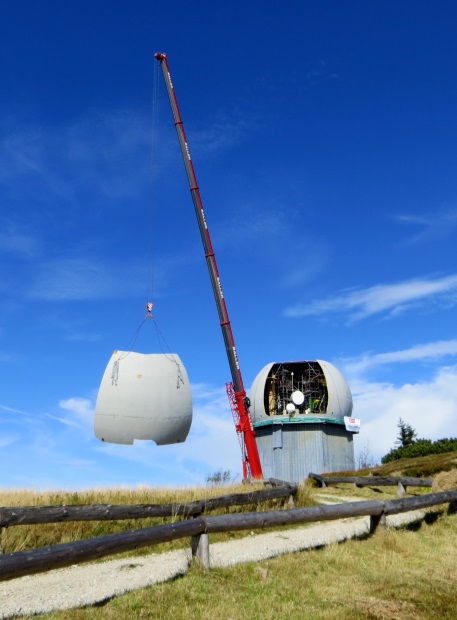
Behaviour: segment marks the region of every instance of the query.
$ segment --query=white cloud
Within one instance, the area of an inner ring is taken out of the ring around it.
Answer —
[[[48,414],[48,417],[52,418],[67,426],[71,426],[83,430],[86,436],[93,437],[94,405],[92,400],[85,398],[73,397],[71,398],[59,401],[59,407],[63,412],[63,414],[54,415]]]
[[[426,302],[435,301],[454,305],[457,301],[457,274],[440,278],[417,278],[393,284],[383,284],[359,290],[344,291],[330,298],[315,300],[308,304],[298,304],[287,308],[284,312],[285,316],[293,318],[314,315],[323,315],[329,313],[348,313],[353,320],[359,320],[375,314],[386,312],[392,315],[406,310],[412,307]]]
[[[457,339],[452,339],[415,345],[407,349],[375,354],[365,354],[356,358],[346,359],[340,361],[344,368],[346,373],[352,375],[359,374],[372,367],[387,364],[404,363],[422,361],[433,361],[448,356],[457,356]]]
[[[2,440],[1,460],[14,463],[14,474],[10,483],[51,488],[89,488],[102,485],[147,483],[153,485],[204,484],[206,476],[222,468],[241,475],[241,456],[233,421],[224,388],[195,383],[192,387],[194,402],[194,418],[190,434],[185,443],[158,447],[152,442],[136,442],[132,447],[98,442],[93,433],[94,400],[77,397],[60,400],[58,413],[36,416],[29,425],[30,414],[4,406],[0,407],[6,414],[17,414],[17,428]],[[362,420],[361,434],[355,438],[356,447],[368,444],[378,462],[393,446],[398,433],[397,424],[400,417],[415,428],[419,436],[435,439],[457,435],[457,365],[439,368],[429,381],[403,384],[397,387],[390,383],[369,382],[355,375],[349,380],[354,399],[354,414]],[[433,351],[433,344],[421,346],[423,351]],[[402,358],[402,352],[397,352],[397,358]]]
[[[415,429],[419,438],[437,439],[457,436],[457,366],[439,368],[430,381],[412,384],[405,384],[399,387],[386,383],[372,383],[361,381],[351,384],[354,400],[354,415],[362,420],[361,432],[356,441],[357,446],[369,444],[378,462],[394,446],[398,433],[397,425],[400,417]]]
[[[393,448],[398,434],[397,425],[400,417],[416,430],[419,438],[437,439],[457,436],[457,365],[441,366],[435,364],[446,358],[457,357],[457,339],[415,345],[407,349],[376,354],[366,354],[359,357],[339,361],[339,365],[348,381],[354,399],[354,415],[362,420],[361,434],[356,438],[356,447],[370,446],[370,451],[378,461]],[[364,377],[365,373],[374,367],[387,364],[404,364],[410,362],[424,362],[435,365],[430,370],[430,380],[410,382],[397,379],[398,383],[370,381]]]
[[[205,398],[194,393],[196,403],[194,407],[194,417],[191,431],[188,439],[183,447],[181,460],[198,461],[203,477],[220,469],[228,470],[234,473],[241,471],[241,453],[235,429],[233,418],[229,406],[225,388],[217,389],[212,388],[205,394]]]

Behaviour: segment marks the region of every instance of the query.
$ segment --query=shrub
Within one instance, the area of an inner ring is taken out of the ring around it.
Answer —
[[[410,445],[393,449],[380,460],[383,464],[404,458],[408,458],[421,457],[433,454],[440,454],[448,452],[457,451],[457,438],[445,438],[434,441],[434,442],[428,439],[419,439]]]

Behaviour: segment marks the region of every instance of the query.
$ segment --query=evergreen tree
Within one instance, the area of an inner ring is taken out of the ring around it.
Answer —
[[[397,445],[401,448],[407,447],[415,443],[415,441],[417,434],[413,427],[405,422],[400,418],[397,426],[399,430],[399,434],[395,443]]]

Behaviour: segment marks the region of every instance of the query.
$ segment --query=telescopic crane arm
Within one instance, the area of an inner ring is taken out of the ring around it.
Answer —
[[[263,474],[249,410],[249,400],[246,395],[236,350],[235,343],[212,244],[193,164],[168,65],[167,55],[162,53],[156,53],[155,57],[161,65],[171,106],[179,142],[190,187],[193,202],[203,244],[210,277],[231,372],[232,383],[227,384],[227,391],[242,452],[243,470],[243,477],[263,478]]]

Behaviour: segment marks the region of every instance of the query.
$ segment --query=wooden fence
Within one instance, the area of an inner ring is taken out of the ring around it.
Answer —
[[[25,575],[33,574],[107,556],[185,537],[192,537],[192,551],[205,567],[209,567],[209,552],[208,535],[212,533],[259,529],[296,524],[363,516],[370,516],[370,532],[374,532],[379,524],[384,524],[387,516],[457,501],[457,490],[453,490],[413,497],[384,501],[372,500],[333,505],[262,512],[230,514],[210,516],[199,516],[179,522],[115,534],[27,551],[11,553],[0,556],[0,580],[6,580]]]
[[[0,507],[0,533],[2,528],[20,525],[53,523],[71,521],[119,520],[158,517],[170,517],[183,516],[187,518],[200,515],[206,512],[219,508],[249,505],[276,499],[281,499],[288,502],[289,506],[293,506],[293,498],[297,491],[298,486],[271,479],[263,482],[273,485],[271,488],[244,493],[228,494],[220,497],[203,499],[188,503],[113,505],[103,504],[81,505],[47,506],[12,507]],[[278,482],[283,486],[275,486]]]
[[[341,483],[354,483],[356,487],[377,486],[398,486],[398,496],[403,496],[406,492],[407,486],[424,487],[432,487],[433,482],[433,478],[398,477],[394,477],[368,476],[364,477],[358,476],[329,476],[327,477],[313,473],[309,473],[308,477],[317,481],[322,488]]]

